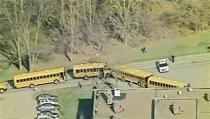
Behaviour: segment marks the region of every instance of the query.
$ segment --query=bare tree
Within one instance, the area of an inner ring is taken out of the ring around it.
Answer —
[[[34,26],[31,21],[32,21],[32,17],[34,12],[32,11],[33,1],[27,0],[2,0],[0,3],[5,15],[6,19],[8,19],[9,27],[10,29],[6,35],[9,36],[10,32],[11,33],[13,37],[3,37],[6,38],[11,38],[7,40],[9,46],[7,47],[12,47],[12,49],[7,49],[8,51],[13,53],[13,57],[17,56],[15,62],[19,61],[18,66],[21,71],[22,69],[22,65],[24,65],[27,70],[30,71],[32,70],[32,66],[34,62],[34,52],[36,52],[39,33],[42,21],[43,13],[42,15],[43,10],[43,6],[41,3],[39,10],[36,21],[36,26],[35,34],[32,29]]]
[[[10,25],[10,31],[12,35],[12,41],[8,39],[7,38],[8,42],[7,45],[9,46],[6,46],[11,48],[12,49],[7,49],[7,52],[6,50],[5,52],[6,49],[3,49],[4,51],[1,53],[5,55],[2,56],[5,56],[11,60],[13,61],[10,61],[14,63],[18,62],[18,67],[21,71],[22,69],[22,58],[21,47],[21,43],[20,39],[21,40],[17,33],[18,31],[18,25],[20,24],[18,20],[19,20],[23,19],[22,18],[22,14],[20,14],[19,19],[18,19],[17,10],[17,6],[18,2],[17,0],[13,1],[8,1],[4,0],[0,1],[0,2],[3,13],[8,21],[9,27]],[[14,9],[14,18],[11,12],[10,14],[9,10],[8,6],[9,3],[15,4],[14,5],[12,9]],[[18,57],[11,58],[11,56],[16,56]],[[4,38],[6,38],[5,36]]]

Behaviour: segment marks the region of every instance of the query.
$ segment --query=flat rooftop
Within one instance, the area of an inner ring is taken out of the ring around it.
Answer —
[[[186,89],[123,89],[125,90],[121,90],[121,99],[117,99],[113,100],[113,103],[120,104],[124,111],[121,112],[116,114],[111,107],[111,105],[108,105],[107,102],[108,94],[107,90],[97,90],[95,93],[93,118],[96,119],[111,119],[111,116],[119,117],[116,119],[209,119],[210,117],[210,102],[209,102],[205,99],[205,95],[206,93],[210,94],[210,89],[194,89],[190,92]],[[172,112],[170,106],[174,104],[179,105],[182,107],[183,111],[181,114],[175,115]],[[96,93],[98,93],[98,96],[96,96]]]

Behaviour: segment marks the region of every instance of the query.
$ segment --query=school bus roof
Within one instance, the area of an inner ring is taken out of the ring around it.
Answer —
[[[59,68],[54,68],[43,70],[38,71],[30,72],[23,73],[14,75],[14,80],[18,79],[22,79],[27,78],[39,76],[51,74],[55,74],[58,73],[66,71],[65,70],[65,68],[63,67],[57,67]]]
[[[0,88],[1,86],[5,86],[9,83],[5,82],[0,82]]]
[[[154,76],[153,76],[149,78],[148,81],[161,82],[167,84],[173,85],[175,86],[184,87],[188,85],[186,83],[174,80],[166,79],[160,77]]]
[[[122,65],[117,65],[119,66],[115,66],[111,69],[121,71],[123,72],[137,76],[144,77],[142,78],[146,78],[153,75],[152,74],[152,73],[138,69],[130,66]]]
[[[106,63],[84,63],[82,64],[77,64],[73,66],[73,69],[81,69],[94,68],[101,68],[105,67]]]

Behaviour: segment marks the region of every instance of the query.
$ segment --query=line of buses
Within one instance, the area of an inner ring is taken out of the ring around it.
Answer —
[[[113,77],[117,79],[138,84],[143,87],[148,88],[181,88],[188,87],[189,85],[185,83],[173,80],[166,79],[154,76],[153,75],[152,73],[141,70],[128,66],[124,65],[120,65],[112,67],[107,67],[107,63],[87,63],[85,64],[78,64],[73,66],[73,77],[76,79],[80,78],[84,78],[86,80],[91,77],[101,77],[105,78],[109,77]],[[38,85],[52,83],[56,83],[54,84],[61,83],[67,81],[66,71],[64,67],[58,67],[60,68],[56,68],[39,71],[25,73],[14,75],[13,82],[14,89],[15,88],[19,88],[28,87],[32,88]],[[7,90],[7,86],[8,84],[7,82],[4,82],[0,83],[0,93],[2,93]]]

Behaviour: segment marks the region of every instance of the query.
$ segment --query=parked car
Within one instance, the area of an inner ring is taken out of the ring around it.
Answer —
[[[169,71],[169,67],[166,59],[162,59],[156,62],[156,64],[157,68],[160,73],[164,73]]]
[[[58,98],[59,97],[48,94],[42,94],[38,96],[37,95],[36,100],[58,100]]]
[[[59,110],[60,108],[60,106],[56,106],[51,104],[44,104],[37,107],[38,112],[39,111],[48,111]]]
[[[59,118],[59,117],[58,113],[54,113],[47,111],[43,112],[41,112],[36,115],[38,116],[47,115],[54,118]]]
[[[46,99],[48,100],[38,100],[37,102],[39,107],[40,106],[45,104],[49,104],[54,105],[56,106],[60,104],[59,103],[56,99],[56,101],[54,100],[50,100]]]
[[[59,115],[60,111],[56,109],[57,110],[46,111],[49,112],[50,112],[50,113]]]
[[[37,119],[59,119],[59,117],[53,117],[53,116],[49,114],[42,113],[37,115]]]

